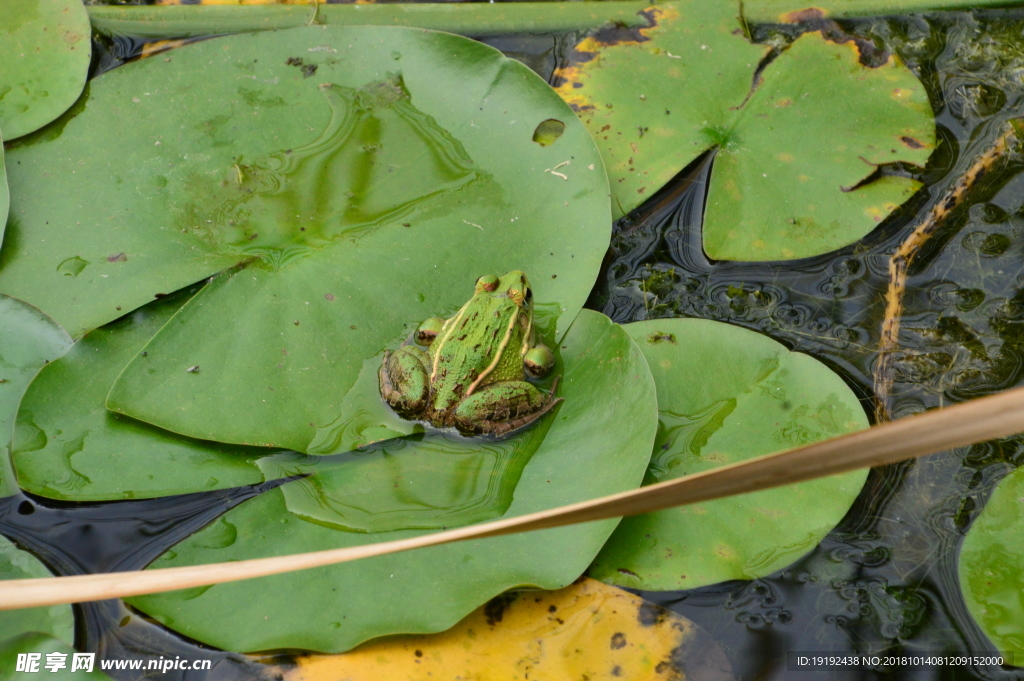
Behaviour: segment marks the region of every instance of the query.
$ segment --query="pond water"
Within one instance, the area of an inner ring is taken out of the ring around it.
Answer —
[[[700,317],[748,327],[821,360],[843,376],[872,414],[872,379],[885,303],[889,257],[931,205],[994,140],[1003,122],[1024,112],[1024,11],[988,11],[783,27],[755,26],[755,40],[781,46],[804,30],[845,31],[857,39],[866,60],[881,60],[893,51],[921,76],[936,112],[939,144],[927,168],[883,167],[882,173],[913,176],[926,188],[864,240],[826,256],[780,264],[709,262],[700,246],[700,222],[712,156],[700,158],[642,207],[616,224],[610,253],[588,305],[621,323],[664,317]],[[770,577],[676,592],[641,592],[643,597],[692,619],[721,644],[741,680],[788,678],[785,651],[889,653],[986,651],[989,644],[965,609],[956,572],[957,552],[964,534],[998,481],[1022,462],[1022,438],[1007,438],[872,471],[857,502],[840,525],[808,556]],[[919,255],[910,272],[890,409],[898,417],[1017,386],[1024,366],[1024,158],[1012,156],[984,177]],[[278,481],[247,488],[142,501],[65,505],[21,496],[0,501],[0,532],[31,550],[59,574],[141,568],[176,543],[241,502],[282,483]],[[77,647],[112,657],[199,656],[194,645],[113,601],[77,606]],[[490,37],[486,41],[549,79],[578,34]],[[1021,678],[1022,671],[995,667],[952,667],[914,672],[830,672],[828,677]],[[207,679],[259,679],[268,672],[241,656],[223,652]],[[94,75],[140,53],[143,42],[120,38],[96,49]],[[183,672],[169,672],[164,678],[187,678]]]

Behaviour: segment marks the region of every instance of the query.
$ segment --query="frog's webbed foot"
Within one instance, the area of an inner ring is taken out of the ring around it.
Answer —
[[[408,418],[419,418],[427,407],[429,392],[429,374],[427,370],[427,355],[414,346],[403,346],[394,353],[386,352],[378,375],[381,396],[399,415]]]
[[[547,394],[526,381],[510,381],[486,386],[461,402],[455,411],[453,421],[456,428],[464,434],[490,434],[501,438],[530,425],[542,417],[564,399],[554,397],[558,382],[557,378]]]

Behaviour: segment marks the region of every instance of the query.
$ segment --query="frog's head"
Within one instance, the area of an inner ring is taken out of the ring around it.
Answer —
[[[531,306],[533,294],[529,281],[523,272],[514,269],[500,278],[494,275],[484,275],[477,280],[475,289],[477,293],[490,293],[497,297],[507,297],[517,304],[521,308]]]

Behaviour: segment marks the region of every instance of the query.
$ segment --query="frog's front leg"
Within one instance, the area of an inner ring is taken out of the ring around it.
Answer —
[[[562,400],[554,397],[554,386],[551,393],[545,393],[526,381],[506,381],[485,386],[460,402],[454,413],[454,425],[464,434],[484,433],[501,436],[529,425],[541,417]]]
[[[430,361],[426,353],[412,345],[401,346],[395,353],[386,352],[379,374],[380,392],[385,401],[400,415],[406,418],[419,418],[426,409],[429,395],[429,369]]]

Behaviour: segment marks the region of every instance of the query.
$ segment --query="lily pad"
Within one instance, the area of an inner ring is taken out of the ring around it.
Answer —
[[[45,607],[0,611],[0,652],[11,642],[6,640],[27,633],[39,633],[54,637],[70,646],[74,640],[74,620],[70,604]],[[5,537],[0,536],[0,580],[51,577],[51,573],[42,563],[28,553],[19,549]],[[0,667],[0,671],[7,671],[6,667]]]
[[[548,429],[542,424],[514,438],[467,448],[465,439],[449,434],[423,434],[423,425],[399,418],[380,401],[377,374],[382,356],[365,361],[356,383],[342,401],[347,416],[319,429],[308,449],[314,456],[191,439],[107,410],[103,404],[110,386],[123,368],[196,292],[197,287],[160,299],[84,336],[66,355],[44,367],[22,400],[15,431],[13,457],[20,487],[39,496],[72,501],[89,501],[154,497],[238,486],[295,475],[318,474],[286,489],[291,511],[317,522],[354,531],[383,531],[396,525],[422,527],[453,526],[500,515],[507,508],[522,469]],[[414,433],[418,438],[390,441],[367,449],[369,443]],[[562,374],[559,365],[551,376]]]
[[[863,237],[921,185],[907,178],[890,177],[869,181],[878,164],[896,162],[924,164],[935,145],[934,119],[924,87],[895,56],[879,67],[862,66],[855,43],[831,44],[818,33],[804,34],[766,67],[754,84],[754,72],[768,48],[749,44],[742,35],[737,3],[691,1],[660,5],[647,11],[653,25],[647,29],[598,32],[577,46],[577,60],[561,70],[559,92],[576,110],[597,139],[609,171],[616,215],[632,210],[705,150],[717,148],[703,229],[705,251],[714,259],[754,261],[801,258],[831,251]]]
[[[766,336],[728,324],[699,319],[671,319],[631,323],[624,327],[640,346],[653,373],[658,392],[659,428],[645,484],[667,480],[866,428],[867,417],[854,394],[838,375],[810,356],[791,351]],[[624,519],[588,573],[608,583],[649,590],[686,589],[733,579],[752,579],[770,574],[811,550],[845,515],[863,485],[865,470]]]
[[[90,22],[81,0],[5,0],[3,12],[0,16],[0,129],[5,139],[12,140],[42,127],[64,113],[79,97],[85,84],[91,57]]]
[[[8,496],[18,491],[10,464],[9,447],[18,406],[30,382],[39,370],[49,362],[62,356],[71,346],[71,340],[63,330],[39,311],[24,303],[0,294],[0,497]]]
[[[458,36],[414,29],[312,27],[216,39],[180,48],[164,59],[139,60],[95,79],[81,114],[66,120],[60,137],[14,145],[9,154],[16,215],[0,269],[0,289],[36,303],[78,335],[161,295],[238,264],[238,268],[204,288],[154,340],[147,367],[135,361],[114,387],[110,408],[189,437],[305,450],[319,429],[341,416],[341,403],[365,362],[427,317],[456,309],[468,298],[478,275],[526,268],[538,303],[553,306],[562,334],[592,288],[611,231],[606,178],[594,142],[569,109],[537,75],[491,48]],[[537,126],[553,118],[565,122],[563,135],[546,147],[532,140]],[[109,120],[132,119],[130,131],[110,126]]]
[[[176,49],[165,58],[140,60],[94,78],[79,113],[63,118],[59,136],[41,134],[9,148],[9,177],[18,217],[0,269],[0,290],[38,305],[77,337],[153,299],[242,262],[264,297],[283,296],[275,306],[287,324],[319,315],[346,319],[342,329],[360,321],[355,309],[369,306],[377,319],[421,319],[465,299],[461,284],[482,274],[530,264],[539,299],[562,303],[569,322],[588,294],[610,234],[606,181],[596,147],[566,105],[532,71],[487,46],[458,36],[404,27],[310,27],[211,39]],[[567,129],[556,143],[545,147],[532,141],[536,126],[551,118],[565,121]],[[219,325],[233,334],[251,310],[236,310]],[[333,329],[322,329],[324,343],[344,349],[349,343]],[[74,277],[57,270],[71,257],[87,263]],[[544,171],[568,160],[563,179]],[[132,119],[128,130],[108,122]]]
[[[193,440],[108,411],[104,406],[106,394],[122,368],[195,292],[188,290],[155,302],[86,335],[67,354],[43,368],[27,390],[18,413],[12,452],[20,486],[27,491],[54,499],[82,501],[154,497],[260,483],[264,479],[254,460],[271,453],[266,450]]]
[[[558,591],[527,591],[502,594],[475,611],[448,631],[431,635],[395,637],[368,644],[343,655],[313,655],[298,657],[294,666],[271,669],[285,681],[408,679],[510,679],[525,678],[556,679],[699,679],[703,681],[731,681],[736,678],[726,655],[708,633],[683,616],[647,602],[628,592],[586,578]]]
[[[999,483],[983,510],[968,531],[960,551],[959,564],[960,584],[969,612],[993,644],[994,650],[1015,654],[1015,664],[1020,665],[1024,657],[1024,558],[1024,468],[1018,468]]]
[[[612,520],[392,555],[293,574],[172,593],[132,598],[130,603],[177,631],[219,648],[250,651],[280,648],[299,648],[330,652],[346,651],[366,639],[397,633],[428,633],[447,629],[478,606],[507,589],[527,585],[550,589],[563,587],[579,576],[597,553],[618,521]],[[601,314],[582,310],[558,348],[565,368],[559,393],[566,399],[549,417],[550,429],[524,468],[506,518],[633,488],[641,482],[653,441],[657,411],[654,384],[640,350],[627,334]],[[364,534],[345,532],[302,520],[289,513],[281,487],[236,507],[210,527],[181,542],[153,565],[159,567],[190,565],[369,543],[421,534],[414,530]]]

